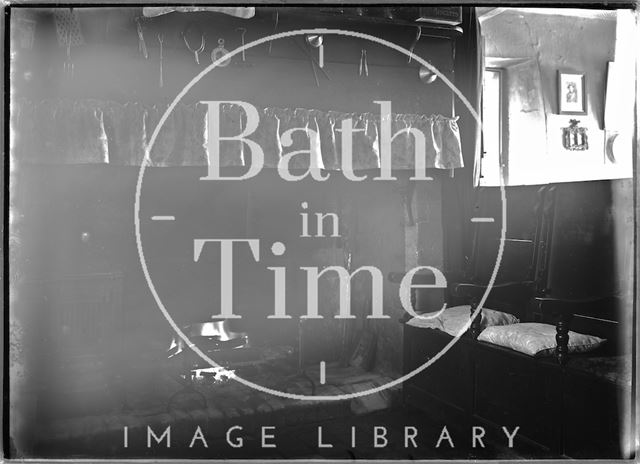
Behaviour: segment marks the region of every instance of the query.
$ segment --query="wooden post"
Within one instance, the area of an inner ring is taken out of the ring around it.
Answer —
[[[473,319],[470,327],[470,332],[474,340],[478,337],[481,331],[482,308],[477,317]],[[472,317],[478,305],[478,301],[472,301],[470,309],[470,317]]]
[[[560,318],[556,326],[556,357],[560,365],[564,366],[568,358],[569,327],[569,324],[572,314],[563,312],[560,316]]]

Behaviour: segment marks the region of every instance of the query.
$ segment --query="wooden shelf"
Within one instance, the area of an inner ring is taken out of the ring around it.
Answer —
[[[421,21],[398,18],[388,18],[383,16],[365,15],[356,14],[356,9],[350,7],[346,8],[308,7],[285,7],[277,9],[281,21],[285,17],[294,19],[303,18],[307,20],[313,18],[315,22],[319,25],[330,22],[334,24],[339,23],[349,24],[368,25],[374,24],[391,26],[421,28],[421,37],[433,37],[454,39],[463,35],[463,29],[459,26],[440,24],[425,21]],[[274,8],[257,8],[256,17],[267,17],[273,13]]]

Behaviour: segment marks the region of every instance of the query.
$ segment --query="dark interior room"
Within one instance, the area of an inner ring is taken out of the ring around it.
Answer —
[[[5,105],[8,110],[5,202],[8,206],[5,341],[8,353],[5,391],[6,455],[11,458],[206,459],[634,459],[636,446],[637,210],[638,13],[634,6],[612,3],[584,8],[506,7],[459,5],[225,6],[208,1],[198,6],[11,5],[6,8],[8,89]]]

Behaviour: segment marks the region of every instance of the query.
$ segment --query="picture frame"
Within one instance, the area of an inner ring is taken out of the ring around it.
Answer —
[[[586,80],[584,73],[576,73],[572,72],[558,71],[558,113],[570,115],[583,115],[587,114],[586,103],[586,92],[585,88]]]

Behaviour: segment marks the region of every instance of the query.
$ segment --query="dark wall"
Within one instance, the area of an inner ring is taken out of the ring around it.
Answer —
[[[624,180],[588,182],[575,184],[560,184],[557,194],[554,222],[554,232],[551,245],[548,281],[547,286],[554,295],[576,297],[605,296],[615,292],[630,296],[633,278],[633,186],[631,178]]]
[[[633,187],[631,179],[623,180],[578,182],[555,184],[546,204],[552,208],[549,218],[550,235],[546,242],[547,251],[545,279],[539,285],[553,296],[571,298],[591,298],[613,294],[630,295],[633,278],[632,252],[633,248]],[[506,187],[507,213],[506,238],[520,240],[534,240],[537,220],[541,206],[540,186]],[[496,257],[496,241],[499,236],[501,224],[498,220],[492,224],[479,225],[479,249],[484,279],[487,278]],[[496,188],[482,188],[477,190],[478,198],[476,205],[479,214],[500,218],[500,190]],[[515,274],[527,275],[526,261],[520,263],[520,269],[506,247],[501,268],[511,266],[512,270],[505,276],[511,280]],[[549,203],[551,194],[554,200]]]
[[[245,245],[237,249],[234,260],[234,312],[244,317],[239,326],[254,335],[256,341],[292,342],[297,335],[297,318],[306,311],[306,279],[299,266],[345,265],[344,246],[350,240],[357,265],[376,265],[384,274],[404,268],[404,216],[401,197],[390,182],[368,182],[356,186],[338,176],[328,186],[311,181],[290,183],[282,181],[275,172],[266,170],[251,181],[221,183],[198,181],[205,168],[149,168],[145,174],[141,200],[141,228],[143,248],[151,277],[164,304],[179,324],[206,320],[219,312],[220,290],[220,254],[216,245],[208,245],[197,264],[193,260],[193,240],[197,238],[256,238],[261,240],[260,262],[256,263]],[[67,276],[120,271],[124,274],[124,296],[125,326],[132,334],[165,337],[170,329],[157,308],[144,279],[136,247],[133,222],[135,188],[138,172],[136,168],[100,166],[32,166],[20,169],[17,178],[24,270],[28,280],[45,280]],[[343,239],[323,238],[301,238],[301,201],[309,203],[308,214],[332,212],[339,214]],[[290,321],[267,321],[266,316],[274,312],[273,274],[266,266],[283,266],[287,268],[287,312],[295,317]],[[330,319],[337,312],[336,287],[329,282],[321,285],[321,314]],[[288,248],[283,257],[274,257],[269,250],[274,241],[282,241]],[[326,322],[308,321],[307,327],[312,335],[328,330]],[[175,214],[176,223],[151,222],[149,216]],[[354,301],[353,312],[364,316],[370,309],[363,306],[366,295],[362,293],[363,302]],[[397,289],[385,283],[386,302],[397,300]],[[348,201],[352,204],[350,214],[341,214],[340,205]],[[335,356],[334,348],[340,343],[327,343],[325,347]]]

